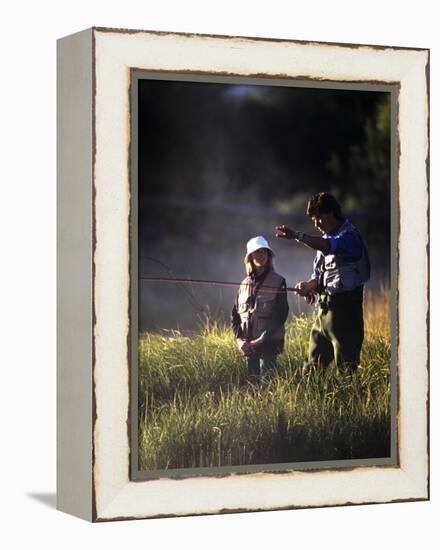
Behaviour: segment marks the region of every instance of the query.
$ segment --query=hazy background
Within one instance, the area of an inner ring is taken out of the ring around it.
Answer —
[[[275,252],[276,270],[285,277],[289,286],[310,276],[314,252],[292,241],[277,241],[274,236],[274,226],[283,223],[315,234],[315,229],[305,214],[308,198],[318,191],[330,191],[340,200],[344,213],[361,231],[369,249],[372,262],[372,287],[389,282],[390,245],[390,93],[382,92],[141,80],[139,86],[139,276],[155,276],[212,279],[239,282],[244,278],[243,258],[247,240],[257,235],[266,236]],[[165,329],[196,330],[206,315],[212,320],[228,321],[237,289],[152,282],[139,280],[139,331]],[[291,314],[312,309],[291,293],[289,300]]]

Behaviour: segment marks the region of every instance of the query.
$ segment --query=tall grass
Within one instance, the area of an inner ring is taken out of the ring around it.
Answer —
[[[294,318],[288,323],[285,349],[278,362],[278,368],[269,382],[263,387],[246,376],[244,360],[239,356],[230,330],[226,327],[211,325],[190,338],[179,333],[143,334],[139,342],[139,456],[141,469],[158,469],[277,463],[303,461],[380,457],[390,456],[390,343],[389,292],[382,290],[380,295],[367,293],[365,311],[365,339],[361,358],[362,368],[355,374],[341,373],[331,365],[327,370],[301,369],[307,358],[308,338],[312,319],[304,316]]]

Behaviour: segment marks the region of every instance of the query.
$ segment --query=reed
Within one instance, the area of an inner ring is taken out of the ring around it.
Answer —
[[[365,301],[365,335],[360,368],[355,374],[341,373],[332,365],[326,370],[303,369],[307,354],[308,337],[312,319],[306,316],[294,317],[288,322],[285,349],[278,362],[278,368],[264,388],[246,377],[244,361],[239,355],[230,328],[211,323],[189,338],[177,332],[157,334],[143,334],[139,341],[139,451],[140,469],[191,468],[323,460],[383,457],[390,455],[390,292],[384,288],[378,293],[367,293]]]

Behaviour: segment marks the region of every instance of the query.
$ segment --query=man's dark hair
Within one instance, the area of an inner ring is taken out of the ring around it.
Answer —
[[[344,218],[341,213],[341,208],[339,202],[330,194],[326,192],[322,192],[312,196],[308,203],[307,208],[307,215],[311,217],[315,215],[320,214],[333,213],[336,219],[340,220]]]

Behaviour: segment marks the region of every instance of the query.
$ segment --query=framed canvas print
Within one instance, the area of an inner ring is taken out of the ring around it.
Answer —
[[[429,499],[428,364],[429,50],[280,40],[178,34],[93,28],[59,40],[58,54],[58,509],[94,521],[417,500]]]

